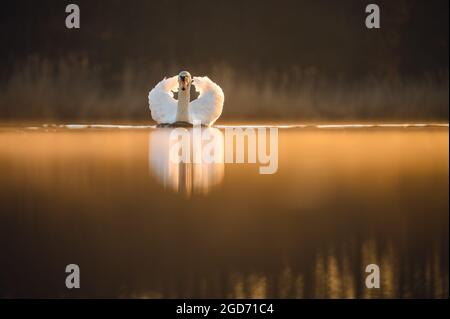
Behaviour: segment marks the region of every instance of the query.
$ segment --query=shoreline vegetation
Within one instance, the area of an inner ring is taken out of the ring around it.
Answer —
[[[363,75],[357,78],[347,79],[343,76],[329,77],[313,67],[303,68],[294,66],[286,71],[266,70],[262,73],[248,71],[243,73],[227,64],[218,64],[209,68],[192,68],[193,74],[206,74],[221,86],[225,93],[225,105],[219,124],[231,121],[249,121],[261,120],[300,122],[448,122],[449,85],[448,80],[448,69],[438,73],[406,78],[398,74],[372,75]],[[127,63],[113,72],[96,66],[85,57],[71,57],[52,61],[34,56],[13,67],[4,75],[0,83],[0,117],[3,122],[16,121],[42,121],[53,122],[82,121],[86,122],[107,121],[152,122],[147,99],[148,92],[158,81],[179,71],[175,63],[165,65],[161,63]]]

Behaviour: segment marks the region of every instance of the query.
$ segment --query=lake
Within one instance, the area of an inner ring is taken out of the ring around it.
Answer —
[[[449,206],[449,125],[411,126],[294,125],[278,127],[278,165],[275,174],[259,174],[260,163],[175,163],[169,160],[168,137],[172,129],[142,126],[84,125],[0,126],[0,297],[43,297],[184,298],[448,298]],[[81,288],[68,290],[65,285],[65,266],[72,263],[79,265],[81,273]],[[369,289],[365,286],[366,268],[371,263],[380,267],[380,289]],[[230,141],[218,137],[216,149],[224,149]],[[219,126],[213,130],[222,137],[227,126]]]

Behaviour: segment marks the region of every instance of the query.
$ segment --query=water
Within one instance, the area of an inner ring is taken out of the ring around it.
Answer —
[[[0,297],[114,297],[130,298],[216,297],[337,298],[448,297],[448,248],[449,135],[448,126],[286,126],[279,129],[278,172],[271,175],[259,175],[259,164],[176,164],[168,160],[167,130],[148,126],[68,126],[4,127],[0,129]],[[81,267],[81,290],[67,290],[65,286],[65,266],[72,262]],[[365,266],[373,263],[380,265],[381,289],[365,288]],[[218,146],[226,146],[227,140],[218,138]],[[217,127],[220,137],[226,127]]]

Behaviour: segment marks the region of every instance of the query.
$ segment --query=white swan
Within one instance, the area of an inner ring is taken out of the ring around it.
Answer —
[[[148,97],[152,118],[159,124],[168,124],[181,123],[200,124],[206,126],[212,125],[220,116],[222,112],[224,100],[224,93],[220,87],[206,76],[192,78],[189,72],[183,70],[178,76],[174,76],[167,79],[165,78],[156,85],[149,93]],[[190,101],[190,89],[192,83],[199,94],[197,99]],[[178,92],[178,101],[174,99],[173,92]]]

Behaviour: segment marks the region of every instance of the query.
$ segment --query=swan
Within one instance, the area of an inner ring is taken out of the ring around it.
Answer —
[[[194,125],[211,126],[220,116],[222,112],[224,100],[224,95],[223,90],[206,76],[192,77],[190,73],[186,71],[182,71],[176,76],[165,78],[161,81],[149,92],[148,99],[152,118],[161,126],[172,125]],[[197,99],[190,101],[190,88],[193,84],[199,95]],[[174,97],[173,92],[178,92],[178,102]]]

